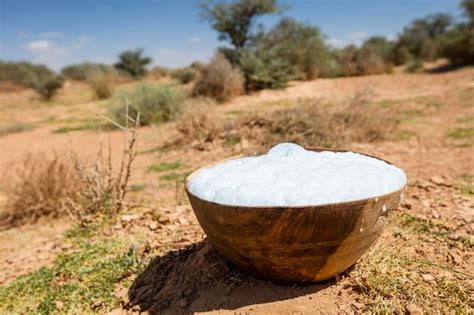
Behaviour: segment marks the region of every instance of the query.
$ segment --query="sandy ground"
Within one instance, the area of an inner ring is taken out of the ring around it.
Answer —
[[[474,210],[472,199],[461,195],[457,187],[460,177],[474,173],[474,138],[452,139],[445,135],[454,128],[461,126],[474,117],[474,68],[463,69],[439,74],[409,74],[381,75],[352,78],[323,79],[310,82],[296,83],[281,91],[266,91],[238,98],[227,104],[219,106],[217,110],[223,114],[236,111],[265,110],[274,102],[312,98],[328,101],[342,101],[363,90],[370,90],[374,100],[380,102],[396,102],[402,111],[423,110],[426,114],[416,118],[415,122],[403,126],[415,136],[407,140],[392,140],[374,144],[351,144],[347,148],[375,155],[392,162],[406,171],[409,179],[409,190],[400,210],[419,217],[440,219],[449,225],[463,224],[460,231],[472,239],[472,218]],[[171,220],[170,226],[154,238],[159,245],[176,227],[187,228],[184,239],[170,241],[177,252],[163,252],[135,282],[128,294],[127,307],[131,310],[137,310],[137,305],[153,313],[203,313],[236,314],[259,313],[263,314],[288,313],[355,313],[365,301],[358,298],[358,293],[350,289],[350,280],[332,281],[305,287],[281,286],[253,278],[226,263],[206,241],[189,207],[184,203],[181,219]],[[82,155],[91,156],[96,153],[97,133],[90,131],[71,132],[67,135],[51,132],[60,126],[66,126],[80,119],[95,119],[95,115],[104,112],[103,104],[87,102],[65,106],[41,107],[21,106],[16,109],[0,105],[0,122],[23,121],[37,124],[33,130],[0,136],[0,171],[5,174],[27,152],[38,154],[51,150],[61,151],[70,146]],[[0,232],[0,283],[10,281],[17,276],[51,263],[61,246],[61,236],[71,224],[67,220],[31,225]],[[206,151],[197,151],[191,148],[182,148],[161,153],[139,154],[134,168],[135,176],[132,182],[148,184],[144,199],[156,199],[158,204],[170,207],[176,197],[175,188],[159,183],[156,175],[145,172],[149,165],[161,161],[184,161],[188,170],[237,153],[243,148],[237,146],[230,148],[212,148]],[[473,248],[436,248],[413,238],[400,246],[413,245],[414,255],[437,257],[444,262],[449,254],[456,258],[452,265],[472,274]],[[164,126],[141,128],[138,150],[142,152],[162,144],[175,134],[169,124]],[[389,225],[376,246],[382,248],[394,242],[394,231]],[[121,151],[122,134],[116,131],[110,133],[114,155]],[[0,103],[11,96],[2,93]],[[184,273],[190,279],[180,279]],[[164,276],[162,269],[168,270]]]

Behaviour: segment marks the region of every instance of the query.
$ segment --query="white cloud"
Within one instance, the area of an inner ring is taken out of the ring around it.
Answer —
[[[55,70],[59,70],[66,60],[68,56],[69,50],[68,48],[57,45],[55,42],[48,40],[38,40],[29,42],[25,45],[26,49],[32,54],[32,58],[33,62],[38,63],[42,63],[47,65]]]
[[[91,39],[90,37],[85,35],[81,35],[74,40],[72,44],[72,47],[77,49],[82,48],[87,45],[88,41],[89,43]]]
[[[49,50],[54,46],[54,43],[52,41],[46,40],[37,40],[35,41],[27,42],[26,47],[30,52],[41,52]]]
[[[54,38],[58,38],[63,37],[64,34],[60,32],[44,32],[40,34],[40,37],[45,38],[50,38],[48,39]]]
[[[190,41],[192,43],[196,44],[201,42],[201,38],[199,36],[195,36],[191,38]]]
[[[327,41],[328,45],[335,48],[341,48],[345,46],[345,42],[342,40],[338,38],[329,38]]]
[[[356,31],[358,32],[353,32],[348,34],[343,38],[337,38],[333,37],[328,39],[327,42],[331,47],[338,48],[342,48],[348,45],[352,44],[358,46],[362,45],[365,40],[369,37],[369,34],[365,32],[361,31]]]

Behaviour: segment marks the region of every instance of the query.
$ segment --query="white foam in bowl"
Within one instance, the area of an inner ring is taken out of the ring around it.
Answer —
[[[351,152],[318,152],[308,151],[298,145],[290,143],[283,143],[273,147],[266,155],[229,160],[199,171],[191,177],[188,186],[189,191],[194,195],[206,200],[227,205],[250,206],[292,206],[315,205],[351,201],[380,196],[397,190],[406,185],[406,176],[403,170],[377,159]]]

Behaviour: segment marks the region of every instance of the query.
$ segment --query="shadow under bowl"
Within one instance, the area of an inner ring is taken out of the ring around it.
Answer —
[[[205,200],[194,195],[188,189],[189,182],[199,169],[189,175],[186,181],[186,192],[198,221],[211,242],[223,256],[240,268],[262,278],[281,283],[309,283],[327,280],[343,272],[353,265],[375,242],[382,232],[387,220],[387,215],[397,207],[404,187],[391,193],[376,197],[354,201],[328,204],[290,207],[285,206],[269,207],[260,206],[256,207],[224,205]],[[348,152],[335,150],[309,149],[317,152],[321,151]]]

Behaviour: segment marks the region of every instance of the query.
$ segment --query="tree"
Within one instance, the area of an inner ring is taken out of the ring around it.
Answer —
[[[448,33],[444,37],[443,47],[442,50],[445,57],[449,58],[451,62],[458,64],[474,63],[474,0],[464,0],[460,3],[460,7],[464,10],[464,14],[469,20],[465,23],[461,23],[455,26],[453,30]]]
[[[129,50],[122,52],[119,56],[120,61],[114,65],[116,69],[120,70],[128,74],[135,79],[140,79],[146,74],[146,70],[145,66],[152,62],[152,58],[142,56],[144,50],[139,48],[134,50]]]
[[[471,26],[474,25],[474,0],[463,0],[460,5],[461,7],[465,12],[464,11],[465,16],[469,19],[469,22]]]
[[[208,21],[213,29],[219,33],[219,40],[229,41],[237,53],[239,54],[253,36],[253,28],[257,18],[263,15],[281,12],[284,9],[278,4],[278,0],[234,0],[231,2],[206,0],[200,3],[200,13],[201,17]]]
[[[298,77],[305,79],[313,79],[326,73],[328,67],[327,62],[329,57],[328,49],[324,43],[321,33],[318,27],[296,21],[290,18],[282,18],[279,23],[266,34],[261,34],[256,41],[263,46],[262,49],[269,50],[276,46],[278,57],[284,59],[292,65],[297,67],[299,72]]]
[[[406,50],[409,54],[409,58],[420,58],[426,60],[432,60],[439,56],[439,42],[442,37],[449,29],[452,24],[452,17],[447,14],[433,14],[421,19],[414,20],[409,26],[405,27],[400,35],[395,47],[395,55],[399,56],[395,61],[397,64],[406,62],[409,60],[401,60],[400,56],[406,55],[406,52],[400,53],[399,51]]]

